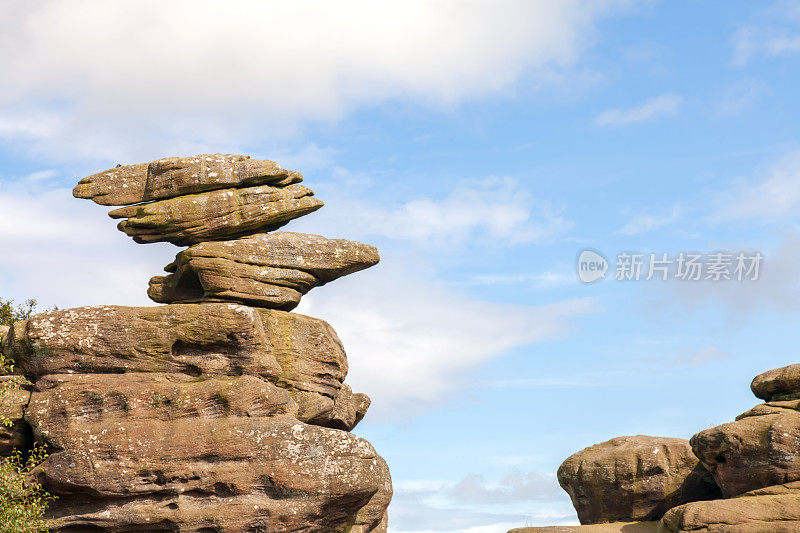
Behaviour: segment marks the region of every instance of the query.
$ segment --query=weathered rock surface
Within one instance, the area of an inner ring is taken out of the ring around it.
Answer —
[[[205,241],[233,239],[254,233],[274,230],[294,219],[312,212],[322,207],[323,202],[315,197],[310,189],[298,184],[283,187],[263,186],[233,189],[224,189],[182,196],[150,203],[124,207],[110,212],[109,216],[116,219],[125,219],[118,224],[118,228],[139,243],[169,242],[181,246],[188,246]]]
[[[2,342],[9,330],[9,326],[1,325],[0,326],[0,344],[2,344]]]
[[[769,414],[761,416],[750,416],[700,432],[690,439],[694,452],[712,474],[726,497],[732,497],[752,490],[793,481],[800,480],[800,416],[800,412],[786,409],[783,413]]]
[[[157,276],[151,279],[148,293],[151,299],[160,303],[203,301],[234,301],[251,305],[289,310],[297,306],[301,297],[313,288],[377,264],[379,257],[376,247],[344,239],[329,239],[316,235],[287,232],[266,233],[228,241],[205,242],[195,245],[177,254],[175,261],[166,267],[169,276]]]
[[[508,533],[655,533],[659,523],[655,521],[647,522],[616,522],[600,524],[576,526],[527,527],[511,529]]]
[[[234,304],[204,303],[149,307],[100,306],[52,311],[15,323],[3,347],[3,353],[16,359],[18,371],[33,379],[52,374],[80,373],[87,374],[122,374],[128,372],[157,372],[203,379],[210,377],[250,375],[259,377],[288,390],[298,404],[300,420],[326,426],[349,430],[362,418],[370,401],[363,395],[356,395],[341,386],[348,370],[345,352],[334,330],[324,321],[302,315],[274,310],[256,309]]]
[[[665,514],[659,526],[659,533],[795,533],[800,531],[800,486],[795,483],[771,487],[749,492],[735,498],[719,500],[689,503],[672,509]]]
[[[286,186],[303,180],[299,173],[283,169],[273,161],[252,159],[248,156],[225,154],[203,154],[186,158],[170,157],[151,162],[116,167],[82,179],[72,192],[75,197],[90,199],[101,205],[126,205],[164,199],[217,189],[261,185]]]
[[[26,449],[29,443],[29,433],[27,424],[23,420],[24,409],[28,404],[31,395],[29,391],[15,388],[6,388],[9,384],[3,383],[4,388],[0,393],[0,416],[2,420],[11,422],[10,427],[0,423],[0,456],[7,456],[17,449]],[[8,376],[1,376],[0,383],[20,378]]]
[[[345,432],[304,424],[295,419],[297,408],[287,392],[255,376],[215,377],[198,381],[187,376],[133,373],[120,375],[51,375],[39,380],[26,414],[36,436],[56,451],[35,471],[39,481],[59,498],[51,508],[52,515],[62,519],[62,531],[150,531],[380,531],[392,486],[386,465],[366,441]]]
[[[720,497],[720,491],[711,476],[693,454],[688,441],[681,439],[641,436],[621,437],[589,447],[569,457],[558,470],[558,482],[570,496],[581,524],[590,524],[603,522],[657,520],[670,508],[690,501],[705,500]]]
[[[751,384],[751,389],[755,396],[769,402],[774,401],[800,399],[800,364],[795,364],[784,367],[767,371],[755,377]]]

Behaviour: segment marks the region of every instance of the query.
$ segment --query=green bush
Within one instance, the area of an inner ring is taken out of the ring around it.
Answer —
[[[18,305],[15,310],[12,300],[4,300],[0,297],[0,325],[11,326],[16,320],[25,320],[31,317],[35,312],[38,306],[37,300],[33,299],[29,299],[24,302],[24,304]]]
[[[44,447],[36,443],[33,449],[25,453],[17,449],[11,456],[0,458],[0,533],[36,533],[47,532],[53,521],[44,518],[48,505],[55,498],[42,489],[41,485],[31,479],[30,472],[48,456]],[[36,300],[29,300],[15,308],[12,301],[0,299],[0,325],[11,326],[15,321],[28,319],[35,313],[37,306]],[[15,379],[0,382],[0,403],[4,402],[10,391],[20,389],[31,383],[21,376]],[[7,375],[12,374],[14,369],[14,361],[0,352],[0,374]],[[0,413],[0,424],[10,428],[15,422]]]
[[[42,446],[36,445],[25,457],[18,449],[9,457],[0,459],[0,533],[36,533],[47,532],[52,524],[51,520],[44,518],[48,505],[54,498],[44,491],[40,484],[30,479],[29,475],[34,468],[47,458],[46,452]]]

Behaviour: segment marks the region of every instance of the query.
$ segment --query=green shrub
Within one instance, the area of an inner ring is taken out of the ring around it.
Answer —
[[[43,445],[35,444],[33,449],[25,453],[16,449],[10,456],[0,458],[0,533],[36,533],[47,532],[53,521],[44,518],[48,505],[55,498],[42,489],[40,484],[31,479],[30,472],[48,457]],[[35,313],[37,306],[36,300],[31,299],[15,308],[12,301],[0,299],[0,325],[12,326],[15,321],[28,319]],[[10,391],[20,389],[30,384],[23,376],[0,383],[0,403],[4,402]],[[0,352],[0,374],[5,375],[13,374],[14,361]],[[0,424],[10,428],[15,422],[0,413]]]

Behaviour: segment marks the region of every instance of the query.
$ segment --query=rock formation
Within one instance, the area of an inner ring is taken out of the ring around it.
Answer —
[[[323,320],[287,312],[312,288],[378,263],[376,248],[356,242],[292,233],[265,233],[322,206],[310,190],[297,184],[303,177],[274,163],[233,155],[203,155],[114,168],[80,181],[73,194],[106,205],[136,204],[112,212],[121,230],[141,243],[163,241],[188,245],[167,268],[169,275],[152,278],[149,295],[163,307],[96,306],[45,312],[0,331],[2,354],[16,360],[16,372],[33,382],[32,391],[14,391],[0,402],[0,409],[15,425],[0,431],[0,454],[31,445],[34,440],[47,446],[51,456],[34,471],[38,481],[58,498],[51,506],[55,532],[386,532],[392,488],[388,468],[369,443],[349,433],[365,415],[371,400],[343,383],[349,367],[344,350],[334,330]]]
[[[571,497],[582,524],[598,524],[558,529],[583,533],[651,531],[662,533],[787,533],[800,531],[800,363],[766,372],[754,378],[750,387],[756,396],[767,401],[738,416],[735,421],[699,432],[688,441],[647,437],[624,437],[593,446],[575,454],[566,460],[558,472],[559,481]],[[549,528],[523,528],[512,531],[519,533],[557,531]]]
[[[589,524],[613,521],[639,521],[659,519],[671,508],[684,503],[721,497],[720,491],[709,472],[704,468],[693,454],[689,441],[681,439],[643,436],[621,437],[592,446],[569,457],[559,468],[557,477],[560,484],[570,496],[582,524]]]

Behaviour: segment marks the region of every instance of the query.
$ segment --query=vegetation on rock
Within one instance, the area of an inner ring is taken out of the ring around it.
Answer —
[[[37,444],[30,450],[15,450],[10,456],[0,458],[0,533],[36,533],[48,531],[52,521],[44,518],[49,502],[55,498],[44,491],[40,484],[32,480],[30,474],[34,468],[46,459],[47,453],[43,446]],[[0,325],[10,327],[15,321],[28,319],[35,313],[38,301],[30,299],[15,308],[12,301],[0,299]],[[19,390],[30,384],[23,376],[13,379],[6,379],[0,383],[0,403],[4,402],[10,391]],[[0,374],[9,375],[13,373],[14,361],[0,352]],[[15,421],[0,413],[0,424],[7,427],[13,426]]]

